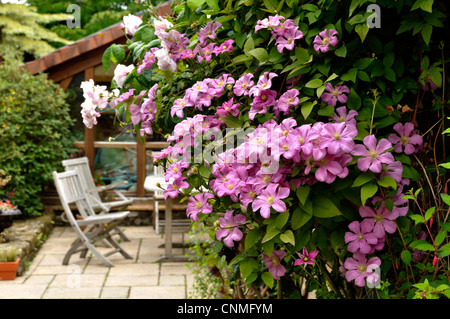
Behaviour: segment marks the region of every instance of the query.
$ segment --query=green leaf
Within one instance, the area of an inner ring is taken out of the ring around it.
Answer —
[[[125,50],[123,45],[118,45],[114,44],[111,46],[112,50],[111,61],[115,63],[119,63],[123,61],[125,57]]]
[[[297,197],[302,205],[305,205],[305,203],[309,195],[310,191],[310,186],[308,185],[304,185],[306,186],[300,186],[296,191],[296,193]]]
[[[340,77],[342,81],[352,81],[354,83],[356,82],[357,72],[358,74],[358,69],[356,68],[352,68]]]
[[[263,0],[264,5],[266,8],[268,10],[274,14],[277,9],[278,1],[276,0]]]
[[[376,184],[370,183],[371,184],[366,184],[362,186],[361,191],[361,202],[364,206],[367,200],[368,199],[372,197],[376,194],[378,190],[378,186]]]
[[[291,230],[287,230],[282,234],[280,236],[280,240],[284,242],[285,243],[289,243],[295,246],[295,238],[293,232]]]
[[[420,250],[425,251],[435,251],[435,249],[433,245],[424,240],[416,240],[412,242],[411,241],[410,246],[411,248]]]
[[[298,62],[302,64],[304,64],[310,62],[311,62],[312,58],[307,49],[299,47],[296,47],[295,50],[295,57],[296,57]]]
[[[259,229],[251,229],[247,234],[245,238],[245,250],[247,250],[251,248],[262,238],[263,232]]]
[[[342,215],[342,214],[338,208],[328,197],[321,195],[313,197],[313,215],[320,218],[329,218],[337,216]]]
[[[108,72],[109,69],[111,64],[112,46],[111,46],[107,48],[103,54],[102,59],[102,64],[106,72]]]
[[[197,10],[198,8],[204,4],[206,0],[187,0],[187,6],[193,11]]]
[[[252,37],[250,35],[245,43],[244,47],[243,49],[246,54],[249,54],[247,53],[255,48],[255,46],[254,41]]]
[[[227,126],[227,127],[236,129],[237,128],[242,128],[243,126],[243,125],[239,119],[231,115],[227,115],[227,116],[223,118],[224,121]]]
[[[430,25],[428,24],[424,26],[421,31],[422,37],[426,45],[428,46],[430,41],[433,29],[434,28]]]
[[[261,62],[264,62],[268,60],[268,56],[269,56],[267,51],[263,48],[255,48],[257,49],[250,50],[248,53],[248,54],[253,56],[258,60]]]
[[[395,70],[390,69],[390,68],[384,70],[384,77],[388,80],[392,82],[396,82],[396,75],[394,71]]]
[[[206,0],[207,5],[213,10],[217,12],[220,11],[220,6],[219,8],[218,0]]]
[[[281,213],[277,216],[276,220],[276,224],[277,228],[282,229],[287,222],[290,216],[289,211],[288,211]]]
[[[335,50],[335,52],[336,56],[340,57],[345,58],[347,54],[347,48],[345,45]]]
[[[391,187],[395,190],[397,189],[397,182],[391,177],[386,175],[381,178],[381,179],[377,181],[378,185],[379,185],[386,188]]]
[[[375,175],[371,172],[365,172],[357,177],[354,182],[353,181],[352,187],[358,187],[363,185],[375,178]]]
[[[440,232],[436,235],[435,239],[435,243],[437,246],[441,245],[446,238],[447,237],[447,233],[445,230]]]
[[[312,217],[313,216],[309,214],[300,208],[296,208],[298,209],[295,209],[293,213],[292,212],[291,223],[292,229],[295,230],[300,228],[308,222]]]
[[[368,33],[369,29],[367,23],[362,23],[364,24],[359,24],[355,26],[355,31],[359,36],[361,40],[361,42],[365,42],[364,41]]]
[[[450,206],[450,195],[443,193],[440,194],[442,199],[446,205]]]
[[[392,67],[394,63],[395,57],[395,53],[393,52],[391,52],[387,54],[383,60],[383,64],[386,69],[388,69]]]
[[[254,259],[252,258],[246,258],[240,262],[239,265],[241,273],[243,278],[247,278],[252,272],[258,270],[260,267],[259,263]]]
[[[414,4],[411,9],[411,11],[415,10],[419,8],[427,12],[432,13],[432,9],[434,0],[417,0]]]
[[[264,282],[269,288],[273,288],[274,280],[273,275],[269,272],[264,272],[261,276],[261,277]]]
[[[428,209],[425,214],[425,221],[428,221],[432,216],[435,211],[435,207],[432,207]]]
[[[411,253],[407,250],[403,250],[401,253],[401,258],[403,262],[407,265],[410,265],[411,263]]]
[[[446,244],[438,249],[438,256],[441,257],[446,257],[450,255],[450,243]]]
[[[413,220],[414,220],[415,224],[416,225],[420,223],[424,223],[425,222],[423,217],[421,216],[423,215],[417,214],[413,214],[409,217]]]
[[[319,78],[311,80],[305,84],[305,87],[310,88],[316,88],[320,87],[323,83],[324,82],[320,79]]]
[[[308,102],[307,102],[301,106],[301,112],[305,119],[307,119],[310,114],[311,113],[313,108],[318,102],[316,101]]]
[[[268,242],[269,241],[279,234],[280,234],[281,230],[275,227],[273,227],[268,229],[266,234],[264,236],[262,240],[262,243]]]

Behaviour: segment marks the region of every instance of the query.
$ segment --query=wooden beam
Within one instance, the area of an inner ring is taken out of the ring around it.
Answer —
[[[136,188],[137,196],[141,197],[145,196],[145,192],[144,185],[146,174],[146,148],[144,143],[139,140],[139,138],[137,138],[137,152],[136,156],[137,166],[137,179],[136,183],[137,189]]]
[[[94,173],[94,167],[95,151],[94,147],[95,135],[95,125],[94,127],[90,129],[85,126],[85,155],[89,160],[89,164],[92,174]],[[94,67],[90,67],[84,71],[85,77],[85,81],[87,81],[94,78]]]
[[[59,84],[64,91],[66,91],[70,85],[71,81],[72,83],[73,76],[69,76],[71,77],[66,78],[59,82]]]
[[[94,148],[137,148],[137,142],[116,142],[98,141],[94,141]],[[170,144],[166,142],[146,142],[145,144],[145,148],[148,149],[152,149],[159,150],[167,148]],[[85,142],[83,141],[76,141],[73,145],[78,148],[84,148],[85,146]]]

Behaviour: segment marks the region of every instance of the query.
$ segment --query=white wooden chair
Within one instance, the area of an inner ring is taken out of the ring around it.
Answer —
[[[105,265],[109,267],[114,267],[113,263],[108,260],[107,257],[118,252],[126,259],[133,259],[112,237],[113,233],[117,228],[126,218],[130,212],[124,211],[105,214],[96,214],[91,206],[84,188],[78,170],[72,170],[60,173],[53,172],[53,179],[63,208],[69,222],[77,235],[77,239],[72,243],[63,260],[63,265],[68,265],[71,255],[81,252],[80,257],[85,258],[88,251],[90,251]],[[113,250],[103,254],[98,250],[94,243],[100,240],[108,242],[112,246]],[[76,218],[71,208],[72,204],[76,205],[77,210],[83,219],[79,220]]]
[[[125,197],[121,191],[116,189],[117,187],[128,184],[126,181],[115,183],[104,186],[97,186],[94,181],[89,165],[88,157],[82,157],[62,161],[62,164],[66,172],[77,168],[80,175],[81,182],[88,195],[87,198],[92,209],[97,212],[103,213],[107,213],[114,209],[124,208],[133,203],[133,200]],[[111,191],[117,200],[105,202],[101,198],[99,194],[104,191]],[[129,241],[129,239],[118,227],[117,231],[124,241]]]
[[[126,197],[117,187],[125,185],[129,182],[126,181],[115,183],[104,186],[97,186],[94,181],[89,165],[88,157],[82,157],[62,161],[62,165],[66,171],[72,170],[76,168],[79,170],[80,176],[84,187],[88,193],[88,199],[91,205],[94,210],[100,210],[104,212],[108,212],[112,209],[127,206],[133,203],[133,200]],[[104,191],[111,191],[117,200],[105,202],[101,198],[99,194]]]

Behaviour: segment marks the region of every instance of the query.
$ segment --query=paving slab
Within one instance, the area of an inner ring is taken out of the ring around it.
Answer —
[[[77,255],[72,255],[68,265],[62,265],[63,258],[70,245],[76,237],[75,232],[69,227],[56,226],[53,230],[25,272],[13,281],[0,281],[0,299],[185,299],[189,296],[187,288],[191,287],[194,281],[191,269],[186,266],[187,262],[160,262],[161,257],[165,254],[164,241],[164,234],[155,234],[153,227],[149,226],[125,226],[121,228],[132,241],[119,243],[134,257],[126,260],[120,253],[107,257],[114,263],[114,267],[106,267],[94,256],[89,252],[84,259]],[[100,242],[96,244],[102,252],[111,249]],[[184,254],[185,249],[173,249],[174,253]],[[184,237],[177,234],[176,240],[182,240]]]

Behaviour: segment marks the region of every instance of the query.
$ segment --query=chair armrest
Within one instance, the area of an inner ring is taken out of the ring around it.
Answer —
[[[120,186],[123,186],[128,184],[128,182],[126,181],[121,181],[123,182],[119,182],[111,184],[110,184],[103,186],[101,186],[94,188],[87,189],[86,191],[91,193],[94,192],[102,192],[102,191],[114,189]]]

